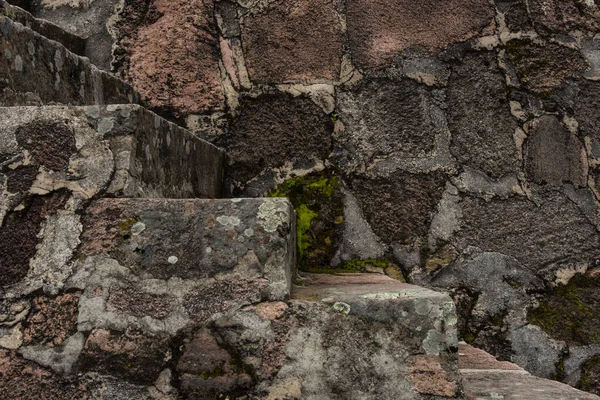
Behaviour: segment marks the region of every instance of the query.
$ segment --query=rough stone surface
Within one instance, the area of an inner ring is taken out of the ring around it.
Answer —
[[[112,60],[112,49],[114,42],[115,18],[120,2],[115,0],[96,2],[79,1],[71,2],[60,2],[44,0],[31,0],[30,10],[35,17],[52,22],[66,31],[86,38],[84,56],[88,57],[95,66],[109,72]]]
[[[156,0],[149,4],[143,1],[127,2],[120,14],[119,25],[118,55],[115,61],[115,66],[135,87],[153,110],[177,118],[183,118],[190,114],[225,108],[225,99],[219,66],[218,42],[213,11],[213,2],[206,0]]]
[[[291,275],[295,263],[293,210],[285,199],[203,200],[116,200],[108,199],[95,202],[87,211],[83,219],[84,230],[79,254],[87,256],[106,254],[128,267],[132,267],[144,276],[167,280],[174,277],[182,279],[197,279],[238,280],[255,279],[257,284],[263,279],[268,287],[264,295],[273,299],[281,299],[288,295]],[[136,224],[145,226],[143,231],[136,231]]]
[[[71,398],[85,398],[85,389],[73,379],[62,377],[47,370],[32,362],[23,359],[12,352],[4,350],[0,350],[0,389],[3,393],[3,397],[8,400],[15,400],[41,398],[56,400]]]
[[[587,158],[583,146],[577,137],[573,135],[553,116],[545,116],[532,122],[529,128],[528,137],[524,146],[524,165],[528,178],[538,184],[547,184],[555,186],[559,186],[565,183],[571,183],[576,186],[584,188],[587,184]]]
[[[507,53],[516,71],[519,80],[524,87],[538,93],[548,92],[561,85],[564,80],[571,77],[575,77],[579,75],[589,67],[583,56],[575,50],[568,47],[553,43],[549,43],[542,46],[529,40],[522,40],[518,39],[507,42],[506,49]]]
[[[58,43],[41,36],[32,30],[0,14],[0,31],[2,35],[0,42],[0,76],[0,105],[5,106],[47,104],[51,103],[85,105],[138,102],[138,95],[130,86],[93,66],[88,59],[80,57],[70,52]]]
[[[448,122],[452,137],[450,148],[452,154],[460,163],[479,170],[496,179],[517,169],[516,148],[513,137],[517,125],[510,112],[504,79],[500,73],[494,52],[486,52],[481,54],[468,54],[461,63],[454,67],[450,78],[447,102],[448,106]]]
[[[542,290],[544,286],[542,281],[529,270],[520,265],[514,258],[497,253],[484,253],[471,248],[471,252],[464,252],[458,259],[442,269],[431,282],[433,286],[451,290],[461,322],[459,326],[459,335],[495,356],[510,360],[513,354],[511,344],[507,339],[507,332],[513,331],[526,323],[526,310],[533,302],[529,295],[530,292]],[[518,339],[533,347],[537,343],[526,342],[522,337]],[[496,282],[492,288],[489,284],[490,281]]]
[[[387,243],[398,241],[403,242],[411,241],[418,237],[426,236],[437,204],[443,195],[446,177],[441,172],[432,172],[434,173],[420,175],[407,173],[399,173],[392,177],[375,179],[361,178],[352,179],[349,185],[351,191],[364,211],[367,220],[377,235]]]
[[[512,256],[529,269],[547,274],[549,282],[555,279],[554,275],[559,268],[594,262],[598,255],[598,233],[571,201],[559,194],[550,194],[539,207],[524,198],[514,197],[507,200],[496,199],[489,202],[473,198],[467,198],[462,202],[463,220],[463,227],[456,237],[461,246],[474,245],[485,251],[493,251]]]
[[[134,330],[128,330],[124,332],[111,331],[100,329],[91,332],[87,339],[79,361],[81,370],[86,371],[91,371],[120,376],[135,383],[142,383],[151,384],[156,380],[170,357],[170,349],[166,338],[148,336]]]
[[[526,371],[511,363],[497,361],[491,356],[482,351],[461,343],[459,347],[459,361],[460,371],[463,378],[464,391],[467,399],[471,400],[507,398],[515,399],[548,400],[570,399],[585,400],[595,400],[599,397],[592,394],[579,391],[569,386],[553,380],[537,378],[532,376]]]
[[[600,27],[600,10],[597,2],[593,1],[569,0],[533,0],[528,4],[531,17],[535,24],[535,27],[543,32],[556,33],[567,33],[574,30],[593,31],[597,31]]]
[[[417,8],[411,1],[400,1],[393,4],[383,1],[349,0],[346,5],[347,21],[350,47],[356,64],[362,68],[374,68],[384,66],[398,53],[407,48],[422,46],[431,50],[442,49],[454,42],[463,41],[478,34],[493,22],[493,9],[487,1],[477,0],[455,0],[441,7],[437,1],[422,1]]]
[[[375,160],[389,157],[412,158],[422,158],[430,154],[434,149],[436,137],[442,130],[436,118],[433,100],[426,87],[408,79],[404,79],[399,82],[387,79],[377,79],[363,82],[352,89],[352,91],[340,93],[338,106],[340,119],[344,126],[343,136],[346,147],[352,148],[352,162],[364,168]]]
[[[229,179],[242,186],[262,172],[271,168],[282,167],[287,160],[292,161],[297,158],[322,160],[327,156],[331,146],[331,136],[333,124],[327,115],[309,99],[303,96],[295,98],[290,95],[281,93],[272,95],[264,95],[254,99],[248,99],[237,118],[232,124],[228,136],[218,143],[227,150]]]
[[[251,80],[258,83],[280,83],[288,81],[303,81],[323,79],[330,80],[337,80],[340,70],[343,44],[342,39],[342,25],[337,8],[338,1],[328,0],[294,0],[273,2],[263,10],[246,15],[241,21],[242,31],[242,39],[244,46],[246,61]]]
[[[35,344],[33,345],[45,344],[52,347],[60,345],[70,336],[77,332],[77,318],[79,294],[65,294],[54,298],[43,296],[34,299],[30,313],[24,324],[24,344],[28,345]]]
[[[7,2],[3,0],[0,3],[0,14],[5,16],[33,30],[43,36],[47,38],[58,42],[64,46],[73,53],[80,56],[85,56],[86,41],[79,32],[73,33],[68,32],[57,25],[48,21],[34,18],[30,13],[25,11],[30,9],[29,4],[19,4],[19,2]],[[7,3],[12,3],[18,7],[14,7]],[[22,2],[29,3],[29,0]]]
[[[600,117],[597,112],[598,107],[600,107],[600,82],[594,82],[587,81],[579,83],[580,92],[575,107],[575,117],[578,122],[580,131],[586,135],[597,140],[600,140]]]

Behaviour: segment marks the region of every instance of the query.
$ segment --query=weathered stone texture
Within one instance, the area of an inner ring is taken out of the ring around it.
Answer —
[[[442,49],[454,42],[463,41],[478,34],[493,23],[494,9],[486,0],[453,0],[442,5],[438,2],[429,0],[416,3],[412,1],[404,0],[392,3],[385,1],[349,0],[346,5],[349,42],[354,61],[360,68],[377,68],[389,64],[395,55],[408,48],[422,46],[432,51]]]
[[[90,332],[79,360],[81,370],[86,372],[90,371],[119,376],[130,382],[151,384],[157,379],[171,355],[168,339],[163,337],[149,336],[133,329],[122,332],[100,329]]]
[[[333,0],[282,0],[272,3],[265,9],[258,12],[247,14],[242,20],[242,37],[247,65],[251,80],[258,83],[280,83],[288,81],[302,81],[323,79],[335,80],[339,77],[342,52],[342,27],[337,8],[338,2]]]
[[[398,173],[388,178],[352,178],[349,184],[351,191],[358,201],[368,221],[376,234],[387,243],[398,241],[403,242],[408,242],[418,237],[426,236],[434,213],[444,191],[446,178],[442,172],[433,172],[428,174]]]
[[[495,3],[499,11],[503,13],[506,25],[509,30],[513,32],[524,31],[528,31],[532,29],[532,25],[528,13],[526,0],[497,0]]]
[[[559,268],[592,262],[600,256],[598,233],[581,212],[572,202],[562,195],[556,193],[548,195],[539,207],[526,199],[514,197],[507,200],[495,199],[488,202],[473,198],[467,198],[462,202],[463,220],[462,229],[457,236],[458,243],[463,247],[474,245],[486,251],[494,251],[514,257],[527,267],[535,271],[548,270],[551,274]]]
[[[386,79],[377,79],[363,82],[348,92],[341,92],[338,101],[340,119],[344,125],[343,134],[355,154],[353,158],[357,158],[367,165],[376,158],[383,158],[394,155],[402,157],[424,157],[433,151],[436,134],[440,133],[440,129],[433,120],[432,113],[433,102],[429,93],[425,86],[408,79],[397,81]]]
[[[29,0],[18,2],[13,1],[7,2],[3,0],[0,3],[0,15],[3,15],[29,28],[47,38],[58,42],[67,48],[71,52],[80,56],[85,56],[86,40],[77,33],[73,34],[46,20],[34,18],[30,13],[25,11],[29,9]],[[14,7],[7,3],[18,6]]]
[[[545,33],[567,33],[574,30],[587,31],[597,31],[600,27],[600,11],[598,1],[572,0],[533,0],[528,2],[529,10],[535,27]]]
[[[528,137],[524,146],[524,165],[526,173],[529,179],[538,184],[547,184],[555,186],[559,186],[565,183],[571,183],[576,186],[583,187],[587,186],[587,158],[585,150],[579,139],[565,128],[555,116],[545,116],[537,120],[533,121],[529,127]]]
[[[271,95],[263,95],[253,99],[243,100],[240,114],[232,124],[228,135],[219,144],[226,148],[228,159],[228,170],[229,178],[238,184],[243,185],[263,171],[283,166],[286,162],[298,158],[324,160],[331,149],[331,134],[333,130],[333,124],[330,118],[315,104],[308,98],[303,96],[295,98],[287,94],[279,93]]]
[[[0,350],[0,390],[4,399],[9,400],[38,399],[42,398],[50,400],[77,399],[86,398],[85,388],[80,385],[73,379],[62,377],[47,370],[32,362],[25,360],[11,352],[4,350]]]
[[[120,49],[117,67],[147,101],[151,108],[161,113],[165,113],[177,118],[182,118],[190,114],[225,108],[225,97],[219,67],[218,46],[212,1],[204,0],[156,0],[149,6],[143,2],[127,2],[118,23],[122,30],[118,44]]]
[[[0,14],[0,52],[3,56],[0,60],[0,106],[52,104],[76,104],[81,105],[125,103],[138,102],[138,96],[130,86],[93,66],[88,59],[77,56],[58,43],[48,39]]]
[[[505,82],[498,66],[495,53],[487,52],[479,54],[468,54],[459,64],[454,67],[450,79],[447,99],[448,109],[448,122],[452,137],[450,148],[452,154],[460,163],[482,171],[494,179],[516,171],[517,167],[516,148],[513,137],[517,124],[510,112]]]
[[[548,92],[556,88],[562,84],[565,79],[578,76],[588,68],[588,64],[580,52],[565,46],[554,43],[547,43],[543,45],[536,44],[529,40],[518,39],[509,41],[506,45],[506,51],[516,71],[517,76],[521,84],[526,88],[538,93]]]
[[[583,81],[578,84],[580,91],[577,97],[575,106],[574,115],[579,125],[579,129],[581,133],[597,140],[600,140],[600,113],[597,112],[600,108],[600,82],[588,81]]]
[[[24,324],[24,344],[29,345],[34,345],[45,344],[51,346],[61,345],[67,338],[77,332],[77,317],[79,294],[64,294],[54,298],[43,296],[38,297],[33,300],[32,307],[29,315]]]
[[[100,2],[72,1],[63,2],[59,1],[33,0],[30,9],[31,13],[37,18],[50,21],[59,26],[66,31],[86,38],[83,56],[88,57],[94,65],[106,71],[110,70],[112,59],[112,48],[115,40],[113,36],[115,28],[114,24],[119,4],[119,0],[104,0]]]

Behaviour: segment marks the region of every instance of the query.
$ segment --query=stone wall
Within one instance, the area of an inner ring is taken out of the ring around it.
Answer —
[[[600,105],[600,3],[596,0],[452,0],[448,1],[274,0],[132,0],[109,2],[43,0],[30,6],[34,13],[90,38],[87,55],[103,60],[102,65],[130,81],[155,111],[185,125],[228,151],[227,191],[231,195],[255,197],[271,194],[289,196],[297,210],[300,265],[305,270],[360,270],[379,268],[418,284],[451,290],[460,314],[460,334],[465,340],[544,377],[554,377],[600,394],[598,358],[600,352],[599,291]],[[84,30],[75,21],[83,15],[88,23]]]

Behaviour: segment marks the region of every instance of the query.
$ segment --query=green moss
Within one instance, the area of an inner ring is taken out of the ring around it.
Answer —
[[[329,264],[338,243],[339,233],[339,227],[343,222],[343,205],[340,186],[336,177],[326,173],[321,173],[293,178],[286,181],[270,193],[269,197],[287,197],[295,208],[297,219],[297,244],[300,269],[306,271],[317,269]]]
[[[384,269],[390,266],[392,264],[386,260],[372,260],[374,259],[363,260],[357,259],[345,262],[343,267],[346,269],[360,271],[365,271],[367,265],[372,265],[372,266]]]
[[[297,221],[297,229],[298,253],[300,258],[302,258],[306,250],[310,245],[308,238],[311,223],[314,218],[318,217],[318,214],[310,210],[306,205],[302,204],[296,209]]]
[[[219,365],[214,367],[214,368],[210,370],[206,370],[198,371],[197,375],[201,376],[201,378],[205,380],[218,377],[224,374],[223,365]]]
[[[464,336],[463,338],[466,343],[470,344],[474,343],[474,342],[476,338],[474,334],[472,332],[468,331],[464,334]]]
[[[554,380],[559,381],[563,381],[566,376],[564,366],[564,360],[562,360],[557,364],[556,369],[556,373],[553,377]]]
[[[600,280],[578,274],[566,285],[560,285],[547,294],[546,299],[540,302],[539,307],[529,312],[528,317],[529,322],[539,326],[553,338],[565,341],[571,345],[586,345],[600,343],[600,321],[597,317],[600,310]]]
[[[500,315],[494,315],[491,317],[491,321],[495,326],[500,327],[504,327],[505,323],[504,321],[504,317]]]
[[[583,364],[582,369],[582,373],[581,378],[577,385],[578,388],[585,391],[591,392],[595,394],[600,395],[600,388],[599,384],[600,380],[600,355],[592,358]]]
[[[330,114],[330,118],[332,122],[336,122],[339,118],[339,114],[337,110],[336,110]]]

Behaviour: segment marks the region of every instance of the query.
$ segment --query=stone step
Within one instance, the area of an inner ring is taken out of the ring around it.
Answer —
[[[27,107],[0,107],[0,200],[0,216],[16,207],[28,194],[43,195],[62,189],[70,191],[80,200],[103,197],[216,198],[221,194],[224,152],[213,145],[198,138],[186,130],[137,105],[110,105],[77,107],[55,106]]]
[[[346,329],[355,330],[353,339],[357,347],[351,356],[346,359],[348,365],[339,365],[335,374],[348,377],[352,374],[350,366],[373,357],[369,343],[378,334],[390,335],[383,342],[388,346],[390,339],[396,347],[393,351],[388,347],[381,355],[389,356],[394,365],[386,364],[392,371],[403,373],[381,374],[376,378],[376,384],[389,390],[380,392],[380,398],[421,398],[408,396],[406,392],[414,392],[415,396],[431,395],[452,397],[460,396],[461,386],[458,371],[456,313],[454,303],[448,295],[420,287],[403,283],[380,274],[350,274],[320,275],[308,274],[302,286],[294,287],[292,296],[295,301],[312,302],[348,317],[348,328],[339,328],[342,335]],[[337,335],[333,332],[319,332],[325,341],[326,335]],[[350,322],[351,320],[364,321],[365,325]],[[305,360],[311,358],[309,353],[301,355]],[[363,398],[379,398],[372,393],[373,397]],[[315,331],[319,325],[315,324]]]
[[[1,13],[0,14],[0,106],[37,105],[49,104],[92,105],[139,103],[139,95],[126,83],[108,73],[101,71],[90,63],[89,59],[74,54],[58,42],[50,39]],[[30,26],[45,34],[51,29],[41,29],[42,23],[34,24],[30,22]],[[27,19],[19,21],[27,24]]]
[[[11,4],[4,0],[0,0],[0,15],[4,16],[33,30],[46,38],[57,42],[61,44],[70,51],[75,54],[81,56],[85,56],[86,40],[80,36],[76,35],[65,30],[52,22],[42,19],[35,18],[33,15],[21,8]]]
[[[187,131],[136,105],[111,105],[104,106],[70,107],[57,106],[0,108],[0,230],[0,286],[16,284],[29,274],[36,276],[36,283],[26,290],[33,291],[43,286],[53,286],[57,277],[50,277],[70,253],[69,247],[78,241],[79,214],[86,208],[90,200],[103,197],[158,197],[181,198],[198,197],[213,198],[219,196],[222,184],[223,166],[223,152],[216,147],[199,139]],[[45,241],[43,232],[66,226],[76,229],[59,244]]]
[[[168,396],[173,367],[183,374],[193,371],[193,378],[203,382],[210,377],[229,372],[234,364],[236,374],[245,376],[242,360],[227,358],[231,349],[223,350],[209,332],[217,325],[233,334],[225,325],[225,316],[245,315],[256,308],[267,312],[270,307],[257,303],[287,300],[289,296],[296,251],[294,209],[286,199],[99,199],[91,203],[81,215],[61,209],[53,212],[48,206],[45,226],[38,235],[42,243],[37,249],[30,273],[19,282],[2,289],[0,300],[0,355],[0,389],[11,399],[34,398],[84,398],[72,393],[91,392],[93,398],[115,398],[150,399],[149,391],[163,391],[162,399],[189,398],[208,398]],[[228,385],[222,378],[219,385],[225,391]],[[22,375],[23,368],[28,368],[35,373]],[[224,364],[213,370],[215,359]],[[59,394],[46,397],[45,389]],[[13,385],[18,385],[18,391],[7,390]]]
[[[499,399],[544,400],[599,400],[600,398],[593,394],[577,390],[570,386],[556,381],[533,376],[523,369],[515,364],[503,361],[498,361],[492,356],[484,351],[461,342],[459,346],[459,366],[462,377],[466,398],[470,400]]]

